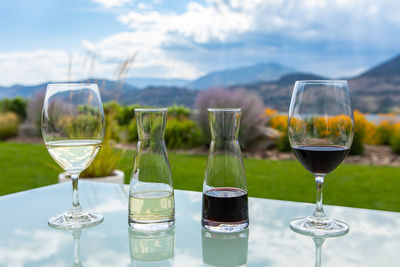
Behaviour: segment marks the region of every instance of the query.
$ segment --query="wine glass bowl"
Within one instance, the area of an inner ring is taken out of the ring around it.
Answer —
[[[49,219],[49,225],[58,228],[81,228],[96,224],[104,220],[101,214],[93,214],[83,211],[79,203],[78,192],[78,182],[79,174],[89,166],[96,156],[101,146],[104,136],[105,121],[104,120],[104,113],[98,88],[96,84],[67,84],[49,84],[47,88],[42,113],[42,135],[47,149],[52,157],[71,177],[73,188],[73,197],[72,206],[69,211]]]
[[[318,80],[314,81],[297,81],[295,84],[290,106],[288,120],[288,135],[290,143],[296,157],[300,162],[315,178],[317,189],[317,203],[316,208],[312,216],[294,220],[290,225],[294,231],[306,234],[308,233],[325,236],[330,236],[341,235],[347,232],[349,228],[346,223],[336,220],[327,218],[323,209],[322,202],[322,187],[325,176],[336,168],[343,160],[346,156],[351,146],[354,134],[354,120],[349,89],[346,81],[332,80]]]

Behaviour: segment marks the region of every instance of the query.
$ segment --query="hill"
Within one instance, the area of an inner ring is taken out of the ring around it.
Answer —
[[[377,113],[390,111],[396,107],[400,107],[400,56],[397,56],[376,66],[356,77],[348,79],[352,95],[353,107],[364,112]],[[122,104],[140,104],[152,106],[166,106],[178,103],[192,108],[199,90],[195,90],[176,86],[156,86],[150,87],[140,90],[128,83],[122,85],[114,81],[106,80],[95,80],[93,79],[88,82],[97,82],[101,90],[102,100],[105,102],[113,100],[120,102]],[[238,89],[257,92],[266,106],[285,112],[288,110],[293,87],[296,80],[307,80],[330,79],[315,74],[307,73],[292,72],[281,75],[275,81],[261,81],[245,83],[241,85],[241,83],[228,86],[224,86],[231,90],[238,90]],[[228,70],[224,72],[210,73],[211,80],[216,79],[223,79],[220,77],[227,77],[226,85],[234,81],[239,81],[243,82],[247,79],[237,78],[233,77],[235,73],[239,76],[244,77],[246,73],[254,78],[261,74],[263,70],[269,69],[265,66],[274,66],[274,64],[263,64],[243,69]],[[28,98],[33,95],[38,91],[45,89],[47,84],[46,83],[33,86],[27,86],[17,85],[9,87],[0,87],[0,98],[20,96]],[[256,72],[251,74],[251,69]]]
[[[255,92],[259,95],[266,106],[285,112],[288,110],[292,93],[293,88],[295,81],[300,80],[314,80],[327,79],[324,77],[313,74],[307,73],[293,73],[286,75],[282,76],[279,80],[275,81],[265,82],[260,82],[248,85],[240,86],[234,86],[229,89],[234,90],[246,90]]]
[[[184,87],[190,82],[189,80],[181,79],[171,79],[151,78],[147,78],[131,77],[126,79],[126,83],[137,88],[142,89],[149,87],[161,86],[174,87]]]
[[[349,80],[349,83],[353,99],[353,104],[355,108],[365,112],[377,113],[380,112],[390,112],[393,108],[400,107],[400,55],[398,55],[368,70],[355,78]]]
[[[198,89],[206,89],[210,87],[226,87],[236,85],[240,85],[249,84],[261,81],[270,81],[279,79],[283,75],[290,73],[295,72],[295,70],[277,63],[265,63],[251,66],[225,70],[221,71],[212,72],[206,75],[201,77],[194,81],[189,83],[188,86],[189,88]]]
[[[361,78],[365,77],[369,78],[374,77],[396,77],[400,76],[400,55],[397,56],[376,66],[357,77],[357,78]]]

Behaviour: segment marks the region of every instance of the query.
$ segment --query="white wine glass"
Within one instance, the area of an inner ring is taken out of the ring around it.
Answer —
[[[105,124],[103,107],[98,88],[96,84],[64,83],[66,84],[48,84],[45,97],[42,113],[42,122],[41,126],[43,139],[47,149],[52,157],[71,177],[73,189],[72,202],[72,207],[67,211],[59,216],[51,217],[48,222],[50,226],[63,229],[80,228],[88,227],[101,222],[104,217],[100,214],[87,212],[82,209],[79,203],[78,190],[78,181],[80,173],[88,167],[97,155],[103,141]]]
[[[294,220],[290,223],[291,229],[299,233],[310,235],[327,236],[325,237],[342,235],[348,232],[349,228],[347,224],[341,221],[333,219],[329,219],[325,214],[322,203],[322,186],[326,175],[334,170],[343,160],[346,156],[351,146],[354,134],[354,119],[349,88],[347,82],[343,80],[317,80],[313,81],[296,81],[289,109],[288,124],[288,134],[291,146],[296,157],[300,162],[315,178],[317,191],[316,198],[316,207],[312,216]]]

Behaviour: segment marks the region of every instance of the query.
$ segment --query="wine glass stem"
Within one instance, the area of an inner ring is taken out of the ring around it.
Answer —
[[[320,218],[324,218],[326,217],[325,213],[323,209],[323,188],[324,176],[315,176],[316,186],[316,207],[314,213],[313,212],[314,217]]]
[[[71,211],[73,214],[79,214],[82,210],[79,203],[78,186],[79,174],[71,174],[71,178],[72,182],[73,190],[72,204]]]
[[[321,266],[322,260],[321,262],[322,254],[322,245],[324,241],[324,239],[317,238],[313,238],[315,245],[315,267],[321,267]]]
[[[74,264],[79,264],[81,263],[80,258],[80,243],[79,238],[74,238]]]

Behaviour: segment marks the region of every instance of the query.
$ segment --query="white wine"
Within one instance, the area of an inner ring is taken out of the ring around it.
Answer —
[[[46,143],[46,146],[49,152],[52,157],[65,171],[72,172],[80,172],[84,170],[88,167],[95,157],[101,147],[102,141],[98,140],[63,140],[61,141],[55,141]]]
[[[174,196],[173,192],[167,191],[147,191],[143,192],[136,192],[130,195],[129,200],[129,223],[159,223],[173,221],[174,219]]]

